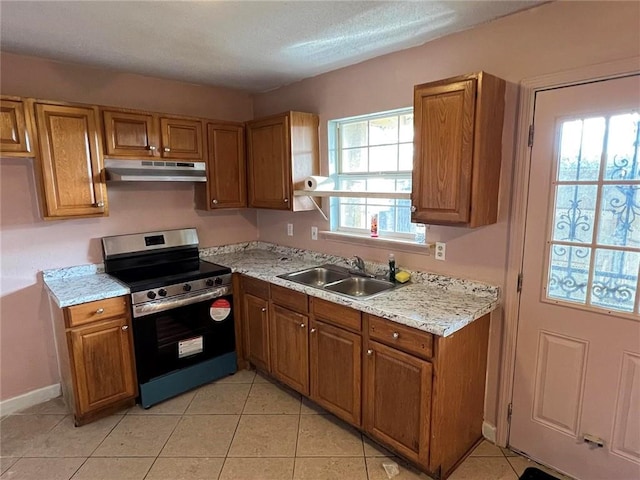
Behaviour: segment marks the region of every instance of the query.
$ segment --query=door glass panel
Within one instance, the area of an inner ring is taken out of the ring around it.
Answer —
[[[554,201],[550,239],[548,243],[547,285],[546,296],[550,299],[581,304],[591,307],[637,314],[638,269],[640,264],[640,174],[639,170],[640,114],[634,111],[607,116],[602,115],[562,121],[558,130],[558,153],[553,195]]]
[[[593,234],[594,217],[597,192],[597,185],[585,185],[575,184],[573,185],[562,185],[557,187],[554,217],[554,229],[553,240],[591,243]]]

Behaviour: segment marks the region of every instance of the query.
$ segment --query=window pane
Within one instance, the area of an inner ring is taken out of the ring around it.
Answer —
[[[344,148],[366,146],[368,143],[368,128],[367,121],[362,121],[362,122],[342,124],[340,128],[341,136],[341,147]]]
[[[366,209],[365,205],[340,204],[340,227],[354,228],[358,228],[362,229],[367,228]]]
[[[411,223],[410,200],[406,199],[397,200],[397,205],[398,205],[396,214],[397,218],[396,231],[403,233],[415,233],[415,224]]]
[[[580,242],[591,243],[593,229],[595,204],[597,195],[597,186],[593,185],[562,185],[557,187],[556,192],[556,201],[553,226],[553,240]]]
[[[607,308],[623,311],[633,312],[638,278],[638,269],[640,261],[640,255],[636,252],[630,252],[602,249],[597,249],[595,256],[595,269],[591,293],[591,304]]]
[[[373,145],[394,144],[398,144],[398,117],[396,115],[389,117],[376,119],[369,122],[369,144]]]
[[[369,172],[393,171],[397,171],[398,167],[398,145],[392,145],[388,146],[370,147],[369,152],[370,157],[369,168]]]
[[[403,171],[412,171],[413,163],[413,146],[412,142],[407,144],[399,144],[399,161],[398,170]]]
[[[599,222],[598,243],[602,244],[632,247],[640,247],[640,206],[638,202],[638,185],[605,185],[602,190],[601,210]]]
[[[388,192],[395,191],[395,180],[392,178],[377,177],[373,177],[368,180],[367,185],[367,191],[380,192]]]
[[[581,303],[585,303],[589,269],[591,248],[574,246],[552,245],[550,256],[550,267],[547,293],[547,297],[573,302]]]
[[[614,180],[623,179],[628,180],[640,178],[638,160],[638,150],[640,147],[639,132],[640,114],[635,113],[610,117],[610,128],[607,145],[607,160],[605,174],[605,178]]]
[[[396,191],[401,192],[411,192],[412,188],[412,180],[413,179],[410,178],[406,179],[398,179],[396,182]],[[410,200],[406,200],[406,201],[410,203]]]
[[[599,175],[605,127],[605,119],[601,117],[583,119],[564,122],[561,127],[560,154],[558,173],[558,180],[564,181],[585,180],[597,180]]]
[[[343,150],[340,172],[366,172],[368,169],[367,163],[368,163],[368,148],[359,148],[353,149]]]
[[[400,115],[399,120],[399,142],[413,142],[414,131],[413,128],[413,113],[407,113],[409,114]]]
[[[353,191],[366,191],[366,179],[356,179],[341,177],[339,177],[338,184],[340,190]]]

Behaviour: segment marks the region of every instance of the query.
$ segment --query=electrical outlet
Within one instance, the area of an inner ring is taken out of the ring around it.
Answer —
[[[293,236],[293,227],[294,227],[292,223],[288,223],[287,226],[287,235],[289,236]]]
[[[436,242],[435,251],[435,259],[437,260],[444,261],[446,257],[446,243],[442,242]]]
[[[318,240],[318,229],[316,226],[312,226],[311,229],[311,239],[314,240]]]

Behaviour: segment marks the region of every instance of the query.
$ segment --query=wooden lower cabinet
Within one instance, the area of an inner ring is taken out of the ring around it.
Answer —
[[[269,317],[268,310],[269,302],[267,300],[245,292],[243,296],[243,307],[242,315],[244,320],[245,340],[245,348],[247,359],[257,367],[267,372],[271,371],[269,332]]]
[[[270,314],[271,332],[271,372],[277,379],[293,388],[299,392],[309,396],[309,351],[308,328],[308,317],[285,308],[278,305],[272,304]]]
[[[356,426],[361,426],[361,388],[362,342],[361,336],[330,324],[312,319],[310,323],[310,369],[311,385],[310,398],[317,403],[340,418]]]
[[[54,328],[61,374],[63,395],[74,416],[75,424],[79,426],[135,403],[137,388],[130,315],[128,301],[124,296],[59,309],[52,304],[52,311],[54,318]]]
[[[366,346],[366,359],[364,365],[364,428],[366,432],[414,462],[427,465],[429,457],[429,442],[432,387],[432,367],[431,363],[370,340]]]

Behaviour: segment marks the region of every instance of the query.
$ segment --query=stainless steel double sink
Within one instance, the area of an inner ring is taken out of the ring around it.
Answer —
[[[393,289],[397,287],[395,283],[359,274],[337,265],[327,264],[277,276],[278,277],[308,286],[355,298],[363,299],[372,297]]]

